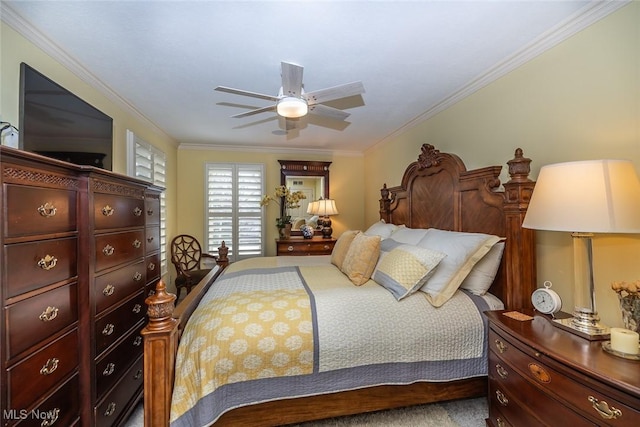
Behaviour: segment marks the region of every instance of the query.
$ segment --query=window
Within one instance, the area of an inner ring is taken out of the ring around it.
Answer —
[[[158,186],[162,187],[166,187],[166,157],[165,153],[138,137],[131,131],[127,129],[128,165],[128,175],[144,180]],[[160,196],[160,247],[161,269],[162,275],[167,274],[166,211],[166,200],[164,192]]]
[[[260,164],[247,164],[218,163],[206,165],[206,187],[207,191],[206,216],[206,238],[205,247],[207,253],[217,253],[217,249],[223,240],[229,249],[229,258],[231,262],[246,258],[264,255],[263,232],[263,210],[260,205],[264,189],[264,166]]]

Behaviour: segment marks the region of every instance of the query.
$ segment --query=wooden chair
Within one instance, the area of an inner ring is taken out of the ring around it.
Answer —
[[[197,239],[190,235],[182,234],[175,236],[171,243],[171,261],[176,269],[177,275],[174,282],[176,289],[177,297],[176,301],[179,299],[182,288],[185,288],[188,295],[192,288],[199,283],[202,278],[213,268],[201,268],[201,261],[204,257],[216,260],[216,256],[202,252],[201,246]]]

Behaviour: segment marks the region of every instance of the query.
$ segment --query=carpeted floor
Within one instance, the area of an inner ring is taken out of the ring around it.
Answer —
[[[424,426],[433,427],[481,427],[485,425],[485,419],[488,415],[487,402],[486,398],[477,398],[438,403],[352,416],[336,418],[300,424],[296,427],[420,427]],[[141,406],[139,407],[124,427],[143,427],[143,422]]]

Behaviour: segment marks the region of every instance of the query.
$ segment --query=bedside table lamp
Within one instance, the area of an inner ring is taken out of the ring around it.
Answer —
[[[606,339],[610,329],[601,324],[596,310],[593,267],[592,238],[594,233],[640,233],[640,185],[634,166],[630,161],[620,160],[594,160],[562,163],[548,165],[541,168],[523,224],[523,228],[553,231],[571,232],[574,255],[574,310],[570,319],[556,319],[555,324],[583,337],[591,340]]]
[[[323,238],[329,239],[332,235],[331,221],[330,216],[333,215],[337,215],[338,211],[336,207],[334,199],[320,199],[318,202],[318,215],[322,216],[322,220],[323,224],[322,233]]]

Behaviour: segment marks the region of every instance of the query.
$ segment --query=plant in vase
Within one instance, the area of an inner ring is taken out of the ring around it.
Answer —
[[[619,298],[623,321],[625,328],[636,332],[640,332],[640,280],[636,280],[635,282],[613,282],[611,285],[612,289],[617,293]]]
[[[276,224],[281,238],[289,238],[291,230],[291,216],[289,213],[290,209],[299,208],[301,199],[307,199],[303,192],[299,191],[292,192],[290,189],[283,185],[282,185],[275,188],[273,195],[264,195],[260,204],[262,206],[266,206],[273,202],[279,206],[282,216],[276,219]]]

